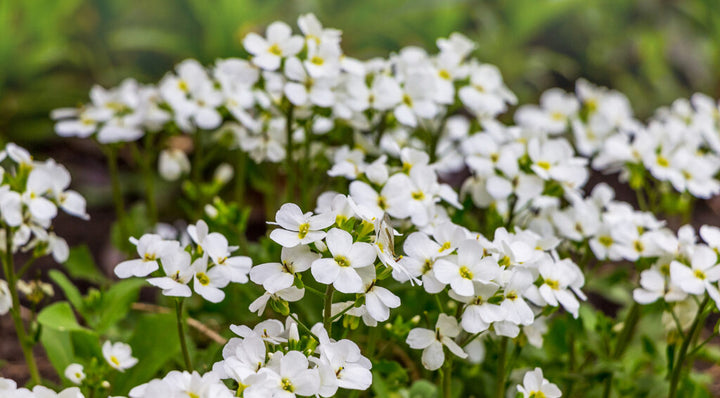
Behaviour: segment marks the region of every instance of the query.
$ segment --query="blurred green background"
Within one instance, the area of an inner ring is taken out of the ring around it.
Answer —
[[[292,0],[0,0],[0,135],[30,147],[48,149],[56,142],[48,115],[51,109],[85,102],[92,83],[113,86],[127,76],[146,82],[155,82],[178,61],[191,56],[208,64],[217,58],[242,54],[241,38],[248,31],[262,31],[269,22],[279,19],[294,25],[298,14],[314,11],[325,25],[344,30],[343,46],[347,54],[361,58],[382,56],[405,45],[419,45],[435,51],[434,40],[457,30],[478,42],[477,58],[499,66],[511,88],[519,95],[521,102],[535,101],[544,89],[555,86],[571,89],[578,76],[621,90],[629,96],[638,116],[647,117],[654,108],[698,91],[717,97],[720,90],[720,11],[717,0],[512,0],[498,1],[428,0]]]

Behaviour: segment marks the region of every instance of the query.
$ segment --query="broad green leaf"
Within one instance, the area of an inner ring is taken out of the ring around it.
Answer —
[[[59,375],[62,375],[66,367],[74,361],[74,354],[73,345],[70,337],[70,333],[47,327],[43,327],[40,337],[40,341],[44,348],[49,360]]]
[[[96,283],[102,283],[108,280],[102,273],[97,266],[88,247],[85,245],[80,245],[70,249],[70,254],[64,266],[67,270],[70,277],[74,279],[81,279]]]
[[[436,385],[427,380],[417,380],[412,386],[409,391],[409,398],[434,398],[438,396],[438,391]]]
[[[137,301],[140,288],[145,284],[145,280],[141,279],[129,279],[118,282],[107,291],[102,294],[99,311],[100,311],[99,317],[97,321],[94,325],[96,330],[100,333],[102,333],[126,316],[133,302]]]
[[[85,306],[81,294],[75,285],[61,272],[57,270],[49,270],[49,278],[54,281],[61,289],[65,295],[66,298],[80,314],[85,314]]]
[[[74,313],[69,303],[67,302],[57,302],[43,309],[38,315],[37,320],[39,324],[43,326],[43,329],[47,328],[62,331],[88,330],[87,329],[78,324]]]
[[[166,314],[148,314],[141,316],[135,327],[135,333],[129,342],[133,351],[133,355],[139,360],[138,364],[124,373],[118,375],[113,386],[113,395],[125,395],[132,387],[146,382],[155,377],[157,372],[169,361],[180,354],[180,344],[177,334],[175,313]]]

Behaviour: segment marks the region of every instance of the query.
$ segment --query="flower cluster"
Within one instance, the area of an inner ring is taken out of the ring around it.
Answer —
[[[475,45],[465,37],[457,33],[438,41],[439,53],[431,55],[419,47],[408,47],[385,59],[378,58],[363,62],[346,56],[340,46],[340,31],[324,28],[314,15],[308,14],[297,19],[301,35],[293,34],[291,27],[280,21],[268,26],[265,36],[250,32],[242,42],[250,55],[249,59],[233,58],[219,60],[208,69],[192,59],[181,62],[155,86],[143,86],[129,78],[116,88],[106,90],[97,86],[90,91],[91,103],[76,109],[58,109],[53,114],[58,135],[84,137],[95,136],[100,143],[136,141],[148,132],[173,129],[171,125],[184,132],[218,129],[225,121],[238,138],[238,145],[257,161],[277,162],[285,158],[289,139],[299,142],[310,139],[309,134],[325,134],[334,128],[347,127],[361,134],[381,125],[388,130],[388,139],[381,142],[383,146],[397,148],[397,143],[415,129],[438,129],[457,107],[463,108],[481,120],[490,120],[516,102],[515,96],[504,84],[498,68],[468,58]]]
[[[12,380],[4,378],[0,378],[0,396],[10,398],[84,398],[84,396],[78,387],[73,387],[62,390],[58,393],[46,387],[38,385],[31,390],[24,388],[17,388],[17,383]]]
[[[195,225],[188,226],[187,233],[191,242],[184,244],[177,240],[165,239],[159,234],[146,234],[138,239],[132,238],[131,242],[136,246],[140,258],[121,262],[115,269],[115,273],[119,278],[140,277],[147,277],[162,268],[162,274],[147,279],[149,283],[162,289],[164,296],[191,297],[192,291],[188,285],[193,280],[193,290],[208,301],[221,302],[226,295],[221,289],[231,283],[244,283],[248,281],[247,275],[253,262],[249,257],[230,255],[238,247],[230,246],[226,237],[216,232],[209,233],[207,224],[201,220]]]
[[[321,324],[317,324],[311,328],[308,335],[301,336],[298,331],[298,325],[292,318],[288,318],[285,325],[277,320],[267,320],[259,323],[252,329],[246,326],[232,326],[231,330],[239,336],[231,339],[223,350],[223,360],[214,365],[213,370],[221,379],[231,379],[235,381],[244,397],[279,397],[312,396],[330,397],[335,395],[339,389],[367,390],[372,382],[371,365],[370,361],[362,355],[358,346],[350,340],[344,339],[337,341],[331,339]]]
[[[69,171],[51,159],[42,162],[34,160],[28,151],[10,142],[0,153],[0,222],[4,228],[0,232],[0,250],[5,252],[9,238],[12,252],[35,250],[38,255],[52,254],[56,261],[63,262],[68,258],[68,247],[66,241],[50,230],[52,220],[58,215],[58,208],[71,215],[84,219],[88,218],[85,199],[75,191],[68,189],[71,179]]]

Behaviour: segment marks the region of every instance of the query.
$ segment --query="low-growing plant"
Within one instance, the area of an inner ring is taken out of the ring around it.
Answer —
[[[347,396],[420,397],[709,396],[709,375],[694,366],[696,358],[717,363],[720,353],[712,341],[717,335],[720,229],[713,226],[669,228],[660,216],[690,222],[695,202],[720,193],[720,109],[716,101],[699,94],[658,110],[648,122],[636,120],[626,96],[580,79],[573,94],[555,88],[542,94],[539,105],[523,105],[507,116],[516,101],[497,68],[471,57],[475,45],[458,32],[437,41],[438,54],[409,46],[385,58],[361,61],[342,54],[339,30],[324,28],[311,13],[298,18],[299,35],[283,22],[271,23],[263,36],[252,32],[244,37],[245,57],[218,60],[208,67],[186,59],[154,86],[128,79],[112,90],[93,86],[88,105],[53,111],[58,135],[95,141],[107,158],[117,219],[110,240],[129,257],[114,267],[115,282],[98,270],[86,246],[71,248],[51,230],[57,208],[86,219],[85,198],[69,189],[70,173],[52,160],[39,162],[13,143],[0,153],[0,249],[6,282],[0,280],[0,311],[11,313],[30,376],[29,390],[0,378],[0,396],[55,397],[54,387],[61,397],[242,397]],[[34,260],[50,253],[66,272],[53,269],[48,275],[66,298],[47,304],[54,291],[46,282],[26,278]],[[130,208],[121,175],[120,159],[142,174],[144,201]],[[618,199],[608,183],[587,184],[592,173],[614,173],[635,194],[639,208]],[[39,374],[32,348],[41,343],[58,376]],[[160,288],[155,302],[137,301],[141,287]],[[252,214],[262,214],[272,229],[266,239]],[[84,293],[74,284],[81,279],[93,286]],[[31,308],[28,317],[20,303],[21,293]],[[25,265],[15,268],[16,258],[27,258]]]

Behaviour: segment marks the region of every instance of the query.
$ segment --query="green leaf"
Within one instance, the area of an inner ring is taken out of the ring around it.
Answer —
[[[132,348],[133,355],[139,360],[138,364],[124,373],[118,375],[113,386],[113,395],[125,395],[134,386],[147,382],[154,377],[159,370],[171,359],[179,355],[180,351],[180,345],[176,330],[175,314],[148,314],[141,316],[135,328],[135,333],[129,342]]]
[[[119,282],[112,286],[108,291],[103,293],[99,307],[100,315],[94,326],[99,333],[102,333],[126,316],[130,309],[133,302],[137,301],[140,289],[146,281],[142,279],[127,279]]]
[[[73,306],[76,310],[82,314],[85,312],[85,306],[81,294],[75,285],[61,272],[57,270],[49,270],[49,278],[56,283],[62,290],[66,298]]]
[[[436,385],[427,380],[417,380],[412,386],[409,391],[409,398],[434,398],[438,396],[438,391]]]
[[[40,341],[44,348],[49,360],[59,375],[62,375],[66,367],[74,361],[74,354],[73,345],[70,337],[70,333],[47,327],[44,327],[41,332]]]
[[[82,245],[71,248],[68,260],[63,264],[71,278],[76,279],[80,279],[96,283],[102,283],[108,280],[106,276],[101,273],[95,262],[89,249],[86,245]]]
[[[43,329],[53,329],[59,331],[64,331],[87,330],[87,329],[78,324],[74,313],[69,303],[67,302],[57,302],[43,309],[38,315],[37,320],[39,324],[43,326]]]

